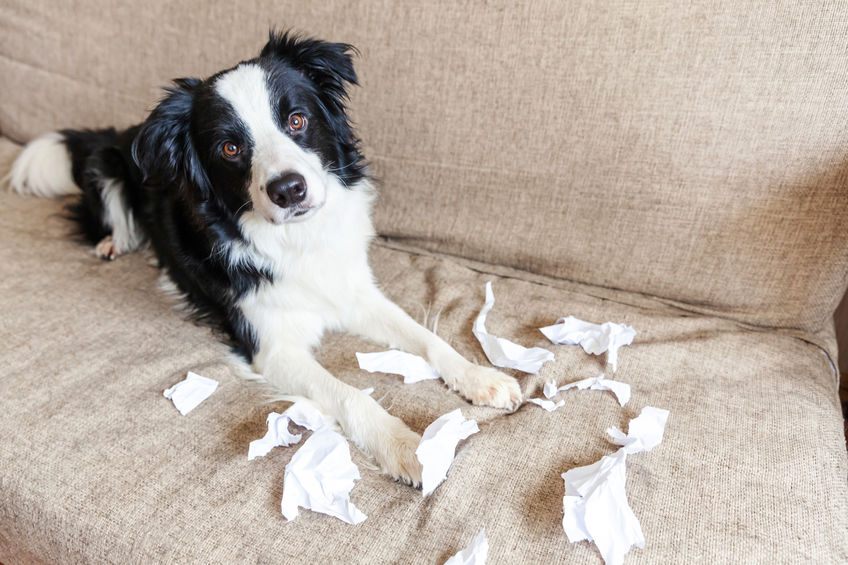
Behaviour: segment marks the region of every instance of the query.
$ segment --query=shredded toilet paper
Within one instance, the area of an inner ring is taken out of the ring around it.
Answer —
[[[485,291],[486,296],[484,305],[473,325],[472,331],[480,343],[483,350],[490,362],[495,366],[514,369],[533,374],[537,374],[544,363],[554,359],[554,354],[547,349],[535,347],[529,349],[503,338],[496,337],[488,333],[485,326],[488,313],[492,310],[495,301],[492,288],[492,282],[487,282]]]
[[[190,412],[215,392],[219,384],[216,380],[201,376],[189,371],[185,379],[165,390],[163,394],[165,398],[171,399],[174,405],[183,416]]]
[[[623,446],[613,454],[605,456],[594,464],[569,470],[561,475],[565,483],[565,495],[563,499],[563,527],[570,543],[586,540],[594,542],[607,565],[621,565],[625,555],[633,545],[644,548],[645,539],[638,520],[629,505],[625,491],[626,469],[625,463],[627,455],[650,450],[661,442],[669,411],[646,406],[637,418],[631,421],[626,435],[615,427],[606,430],[613,438],[613,442]]]
[[[428,426],[422,435],[421,441],[416,451],[416,455],[422,466],[422,492],[424,497],[428,496],[445,480],[448,470],[453,462],[457,445],[460,441],[479,431],[476,421],[472,420],[465,420],[459,408],[442,416]]]
[[[607,362],[612,368],[613,372],[617,371],[618,351],[622,346],[631,344],[637,332],[630,326],[609,322],[601,324],[595,324],[583,321],[572,316],[560,318],[555,325],[540,328],[541,332],[552,342],[556,344],[573,345],[580,345],[586,353],[596,355],[608,352]]]

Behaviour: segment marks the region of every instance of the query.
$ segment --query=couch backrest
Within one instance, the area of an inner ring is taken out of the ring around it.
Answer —
[[[352,107],[373,169],[383,182],[375,218],[379,232],[431,249],[588,283],[646,293],[755,324],[816,329],[826,323],[843,293],[848,272],[848,206],[848,13],[836,4],[708,2],[701,6],[666,1],[618,4],[601,0],[525,2],[260,1],[250,6],[206,0],[103,3],[6,0],[0,19],[0,131],[21,142],[54,127],[125,125],[141,120],[159,97],[159,88],[173,77],[206,75],[258,53],[271,25],[357,45],[362,54],[358,64],[362,87],[354,92]]]

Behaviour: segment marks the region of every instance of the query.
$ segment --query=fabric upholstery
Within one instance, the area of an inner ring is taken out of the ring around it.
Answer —
[[[143,118],[158,97],[157,87],[178,76],[209,74],[259,51],[269,27],[292,28],[359,46],[362,87],[354,92],[352,105],[371,162],[385,189],[376,217],[378,231],[425,248],[591,284],[664,297],[692,310],[762,325],[817,330],[827,324],[846,287],[848,242],[843,229],[848,217],[848,127],[845,90],[848,61],[848,14],[837,2],[761,4],[724,1],[682,7],[676,2],[503,2],[272,2],[264,0],[247,5],[228,2],[54,2],[9,0],[0,16],[0,130],[19,142],[60,126],[128,125]]]
[[[404,386],[399,378],[358,371],[353,353],[380,349],[369,342],[333,335],[319,350],[319,358],[335,375],[359,387],[375,386],[375,398],[419,432],[438,416],[456,408],[480,423],[481,431],[462,444],[448,478],[429,499],[375,471],[356,448],[351,451],[363,477],[352,490],[352,500],[369,518],[357,527],[305,510],[290,524],[280,514],[284,468],[297,448],[276,448],[266,457],[247,462],[248,442],[264,435],[266,414],[287,407],[283,402],[265,403],[266,389],[242,380],[222,360],[226,350],[207,329],[192,324],[155,288],[157,272],[140,253],[105,263],[67,237],[59,203],[1,193],[0,198],[0,343],[4,343],[0,375],[0,559],[4,563],[233,562],[442,563],[485,527],[491,545],[489,563],[600,563],[600,556],[590,543],[569,544],[561,527],[563,472],[614,451],[603,430],[612,425],[623,428],[646,404],[671,410],[664,441],[652,451],[627,458],[627,494],[648,540],[645,550],[633,549],[625,559],[628,564],[677,562],[840,563],[848,562],[848,467],[831,364],[811,340],[748,327],[723,318],[696,315],[656,300],[569,283],[550,284],[494,274],[449,258],[404,252],[377,241],[372,255],[375,272],[389,294],[418,319],[439,313],[438,332],[466,356],[486,362],[470,330],[488,280],[493,280],[496,303],[487,323],[489,331],[527,345],[551,346],[557,356],[538,376],[520,376],[524,393],[538,396],[543,382],[553,378],[563,383],[599,374],[604,359],[587,356],[579,347],[553,346],[535,329],[567,314],[598,322],[610,319],[635,326],[636,342],[621,351],[616,379],[631,383],[634,397],[623,410],[608,392],[564,392],[565,406],[553,414],[529,404],[512,413],[471,406],[435,380]],[[189,370],[220,380],[218,391],[183,418],[161,393]]]

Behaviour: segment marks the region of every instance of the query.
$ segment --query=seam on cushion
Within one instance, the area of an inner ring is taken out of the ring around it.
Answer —
[[[638,297],[656,305],[661,305],[673,310],[695,315],[713,317],[733,323],[740,328],[762,333],[771,332],[801,341],[814,347],[824,354],[834,375],[834,381],[838,390],[840,376],[833,354],[812,336],[816,333],[794,328],[787,328],[752,324],[712,312],[704,312],[691,308],[687,308],[688,304],[648,294],[610,287],[585,283],[569,279],[536,274],[510,265],[496,265],[451,254],[426,250],[409,243],[403,238],[397,238],[380,235],[373,240],[373,244],[389,249],[421,256],[427,256],[453,260],[472,271],[508,279],[513,279],[534,284],[552,286],[566,290],[579,292],[587,296],[642,310],[648,310],[649,306],[617,297],[613,298],[605,293],[592,293],[591,288]],[[557,280],[580,288],[574,289],[567,289],[556,285]],[[499,266],[516,272],[512,274],[497,272]]]

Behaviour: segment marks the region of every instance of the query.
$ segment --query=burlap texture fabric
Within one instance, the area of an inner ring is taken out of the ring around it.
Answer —
[[[690,310],[767,326],[821,330],[844,293],[848,263],[846,187],[848,132],[845,91],[848,84],[848,14],[837,1],[818,4],[714,2],[699,6],[668,1],[611,3],[598,0],[571,2],[329,2],[260,1],[247,5],[228,2],[63,2],[8,0],[0,18],[0,130],[18,142],[61,126],[129,125],[142,119],[160,96],[157,87],[176,77],[207,75],[258,52],[271,25],[358,45],[362,87],[354,92],[352,106],[374,170],[384,183],[383,199],[375,218],[380,232],[425,248],[575,281],[662,297]]]
[[[848,468],[832,368],[825,353],[834,351],[832,334],[789,336],[716,317],[697,315],[650,298],[538,277],[525,280],[516,272],[487,272],[484,266],[433,255],[409,253],[377,240],[371,255],[376,274],[390,296],[418,319],[439,313],[438,332],[467,357],[487,362],[470,330],[488,280],[493,280],[496,304],[488,320],[489,331],[524,344],[550,347],[557,355],[537,376],[519,376],[525,393],[537,397],[546,379],[563,383],[599,374],[605,360],[587,355],[578,347],[549,345],[536,328],[569,314],[597,322],[612,320],[632,324],[638,331],[634,344],[621,350],[616,378],[633,385],[633,399],[623,410],[606,391],[568,391],[565,406],[553,414],[529,404],[512,413],[471,406],[435,380],[405,386],[397,376],[367,374],[357,368],[354,352],[379,350],[373,344],[345,336],[331,336],[317,354],[338,377],[359,387],[372,386],[381,403],[419,432],[439,416],[458,407],[482,429],[462,444],[446,482],[429,498],[376,472],[356,447],[351,451],[363,477],[352,490],[352,500],[369,518],[357,527],[305,510],[290,524],[280,514],[284,471],[296,448],[276,448],[268,456],[247,462],[248,443],[264,434],[266,414],[286,408],[286,402],[265,403],[266,389],[241,379],[222,360],[226,350],[209,330],[189,323],[155,287],[157,272],[140,253],[104,263],[68,238],[58,202],[0,194],[0,342],[3,346],[0,380],[0,558],[3,563],[442,563],[485,526],[491,547],[488,564],[602,562],[591,543],[569,544],[561,525],[564,472],[615,451],[603,430],[612,425],[622,428],[647,405],[671,410],[664,441],[652,451],[627,458],[627,498],[645,531],[647,546],[628,553],[626,563],[845,563],[848,559],[848,496],[845,479]],[[183,418],[161,393],[189,370],[220,380],[217,392]]]

